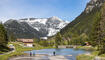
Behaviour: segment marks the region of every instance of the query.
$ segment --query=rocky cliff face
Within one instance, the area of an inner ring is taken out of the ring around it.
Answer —
[[[30,38],[39,37],[37,38],[44,37],[49,37],[54,35],[58,32],[70,22],[66,22],[57,17],[53,16],[55,17],[48,18],[44,19],[46,18],[28,18],[16,20],[9,20],[6,22],[4,23],[6,24],[4,24],[6,28],[8,31],[8,33],[12,33],[13,31],[13,35],[14,34],[19,38]]]
[[[105,0],[90,0],[90,1],[87,5],[85,11],[87,13],[91,12],[93,9],[94,8],[99,7],[103,6],[102,5],[105,1]]]

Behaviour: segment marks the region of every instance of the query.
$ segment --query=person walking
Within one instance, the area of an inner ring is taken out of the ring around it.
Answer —
[[[32,56],[32,52],[30,52],[30,56]]]
[[[56,53],[55,54],[55,50],[53,53],[54,57]]]
[[[33,52],[33,56],[35,56],[35,52]]]

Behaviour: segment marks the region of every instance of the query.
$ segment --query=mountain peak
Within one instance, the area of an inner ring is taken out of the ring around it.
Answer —
[[[56,16],[53,16],[48,19],[55,20],[64,21]]]
[[[53,16],[50,18],[59,18],[57,16]]]

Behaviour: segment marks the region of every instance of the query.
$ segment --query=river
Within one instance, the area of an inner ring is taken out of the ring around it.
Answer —
[[[33,54],[42,54],[49,55],[48,56],[41,57],[43,58],[42,59],[43,60],[43,59],[47,60],[46,58],[48,58],[48,57],[49,56],[53,56],[53,52],[55,52],[56,56],[60,56],[64,57],[68,60],[76,60],[76,56],[80,54],[86,53],[90,53],[90,51],[82,50],[78,50],[71,48],[63,48],[65,49],[62,48],[60,49],[47,49],[37,50],[27,51],[23,52],[26,53],[30,54],[30,52]],[[34,60],[33,58],[32,60]],[[49,60],[51,59],[48,59]],[[40,59],[40,60],[41,60],[41,59]]]

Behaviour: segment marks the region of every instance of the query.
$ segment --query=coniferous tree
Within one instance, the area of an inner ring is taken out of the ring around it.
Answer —
[[[9,41],[11,42],[15,42],[16,41],[16,37],[12,34],[10,35],[9,36]]]
[[[104,4],[102,9],[101,12],[101,19],[99,25],[100,28],[99,31],[100,29],[99,34],[99,41],[100,39],[99,44],[100,42],[99,47],[99,52],[100,50],[99,55],[102,54],[104,54],[105,52],[105,4]]]
[[[99,12],[97,13],[95,18],[95,22],[92,33],[91,38],[92,36],[91,40],[91,44],[94,46],[97,46],[99,48],[97,50],[99,51],[99,55],[102,54],[104,54],[105,52],[105,47],[104,49],[105,45],[105,39],[104,41],[105,35],[105,25],[104,27],[105,23],[105,19],[104,21],[105,17],[104,19],[105,15],[104,11],[105,9],[105,8],[104,8]]]
[[[57,33],[56,37],[55,38],[55,45],[57,49],[59,47],[57,46],[62,44],[62,37],[60,33]]]
[[[100,32],[99,27],[100,29],[99,24],[100,20],[99,22],[101,15],[100,17],[100,13],[98,11],[96,14],[96,18],[95,16],[94,21],[95,19],[94,24],[92,31],[91,32],[91,37],[90,35],[91,39],[91,41],[90,39],[92,46],[97,46],[98,45],[99,35],[99,30]]]
[[[3,25],[4,24],[0,24],[0,46],[6,46],[6,45],[8,42],[7,33]]]

